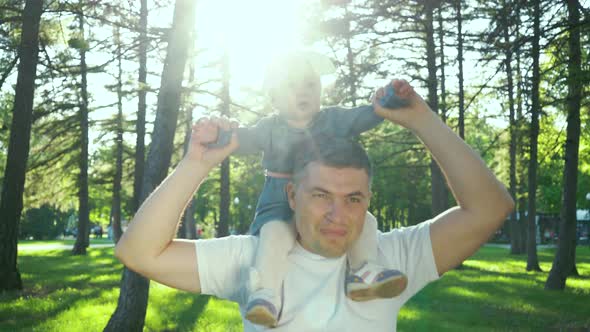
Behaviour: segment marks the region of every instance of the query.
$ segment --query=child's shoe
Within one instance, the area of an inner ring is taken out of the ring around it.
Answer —
[[[355,301],[367,301],[375,299],[383,299],[396,297],[406,289],[408,281],[406,275],[398,270],[388,269],[366,261],[363,266],[356,271],[348,270],[348,274],[345,283],[346,293],[349,298]]]
[[[281,304],[278,298],[271,289],[265,288],[260,288],[250,294],[246,308],[246,313],[245,318],[254,324],[260,325],[271,328],[276,327],[278,320],[278,313],[279,315],[278,306]]]

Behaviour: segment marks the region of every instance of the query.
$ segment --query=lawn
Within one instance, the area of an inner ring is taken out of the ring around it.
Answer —
[[[482,249],[463,265],[462,269],[449,272],[444,278],[430,285],[410,301],[400,312],[397,328],[401,331],[496,331],[585,330],[590,329],[590,247],[584,246],[577,249],[577,265],[582,277],[568,279],[565,292],[543,290],[547,273],[524,272],[526,256],[510,256],[507,249],[488,247]],[[0,331],[102,331],[117,303],[121,266],[112,256],[112,248],[91,248],[87,257],[70,256],[69,250],[27,250],[24,245],[19,252],[19,266],[25,286],[25,291],[0,294]],[[241,331],[241,321],[235,304],[222,300],[180,292],[152,282],[145,331]],[[550,270],[554,250],[539,250],[539,260],[544,271]]]

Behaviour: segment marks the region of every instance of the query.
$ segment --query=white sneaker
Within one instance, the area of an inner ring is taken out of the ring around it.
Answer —
[[[346,293],[349,298],[355,301],[367,301],[377,299],[393,298],[401,294],[407,288],[407,278],[405,274],[397,270],[385,268],[373,263],[366,262],[362,267],[355,271],[349,270],[345,283]]]
[[[278,303],[280,303],[279,299],[270,288],[262,288],[255,291],[250,294],[246,308],[246,313],[245,318],[254,324],[260,325],[271,328],[276,327],[278,320]]]

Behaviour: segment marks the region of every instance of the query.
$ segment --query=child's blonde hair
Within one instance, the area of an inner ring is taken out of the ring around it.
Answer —
[[[287,77],[294,71],[298,71],[302,72],[308,64],[315,74],[320,77],[324,75],[335,73],[335,67],[331,60],[328,57],[316,52],[303,50],[297,50],[280,54],[273,59],[267,67],[264,80],[263,89],[268,93],[270,93],[274,87]]]

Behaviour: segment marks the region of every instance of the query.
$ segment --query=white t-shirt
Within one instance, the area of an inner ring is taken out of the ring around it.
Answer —
[[[361,302],[355,302],[346,297],[344,285],[346,269],[346,257],[327,258],[309,252],[297,244],[290,253],[288,257],[290,263],[284,283],[284,303],[278,326],[272,332],[294,331],[395,331],[398,312],[404,303],[427,284],[438,278],[430,238],[429,223],[425,222],[418,225],[378,234],[379,252],[377,262],[386,267],[404,272],[408,278],[408,285],[405,291],[396,298]],[[247,299],[248,272],[253,263],[257,240],[255,236],[231,236],[223,238],[196,241],[197,260],[202,293],[211,295],[237,302],[243,318]],[[260,331],[265,329],[244,319],[244,331]]]

